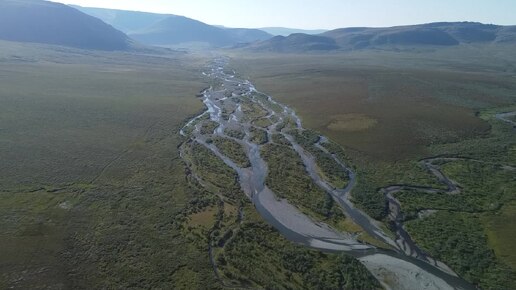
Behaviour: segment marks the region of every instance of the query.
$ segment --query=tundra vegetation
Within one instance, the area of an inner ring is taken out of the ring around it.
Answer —
[[[193,117],[205,108],[196,95],[209,85],[199,72],[209,59],[201,56],[168,51],[155,54],[95,52],[41,45],[1,42],[0,49],[0,185],[0,271],[0,288],[171,288],[181,289],[238,287],[265,288],[377,289],[382,287],[363,266],[350,256],[313,251],[287,241],[277,231],[263,221],[240,188],[236,174],[213,153],[195,142],[188,142],[177,132]],[[406,190],[395,193],[402,205],[407,230],[423,249],[448,265],[462,277],[484,289],[514,289],[516,257],[513,244],[516,228],[511,224],[516,214],[515,190],[516,142],[514,128],[495,118],[497,113],[515,109],[514,52],[496,47],[488,54],[472,46],[431,51],[421,50],[392,52],[372,51],[316,55],[232,54],[232,67],[251,78],[263,90],[296,110],[309,130],[296,133],[292,119],[286,119],[277,129],[287,129],[301,146],[315,157],[319,172],[335,187],[345,187],[350,179],[315,143],[320,132],[332,139],[321,145],[354,168],[358,182],[352,193],[353,202],[371,216],[388,225],[386,201],[380,189],[396,183],[446,189],[418,160],[439,155],[457,158],[438,165],[444,174],[459,184],[462,192],[453,195]],[[302,162],[281,133],[268,136],[264,130],[253,128],[249,137],[252,142],[265,145],[262,154],[270,166],[267,184],[310,216],[343,231],[361,232],[345,217],[338,206],[306,176]],[[243,167],[249,162],[236,140],[214,138],[209,141]],[[268,127],[267,112],[244,99],[241,108],[256,127]],[[217,126],[206,117],[193,122],[205,133],[213,132]],[[247,138],[243,132],[227,129],[226,133],[237,140]]]
[[[238,71],[252,79],[260,90],[269,93],[296,110],[303,120],[304,126],[332,138],[322,146],[353,166],[357,176],[357,183],[352,193],[353,201],[372,217],[389,225],[387,203],[381,189],[391,185],[405,185],[438,189],[443,193],[428,193],[415,189],[398,191],[394,196],[400,201],[407,230],[414,240],[430,255],[446,263],[462,277],[483,289],[514,289],[516,277],[514,248],[510,239],[515,237],[516,229],[513,222],[516,197],[516,132],[511,125],[497,118],[497,113],[516,111],[516,80],[509,64],[516,59],[515,54],[502,47],[489,49],[459,47],[432,51],[425,49],[399,52],[359,51],[337,56],[317,55],[234,54],[232,64]],[[457,183],[460,189],[459,194],[447,194],[445,185],[423,166],[420,160],[434,156],[448,156],[449,160],[436,163],[444,175]],[[296,140],[316,157],[318,152],[308,146],[318,134],[311,135],[296,135]],[[320,169],[326,173],[324,158],[318,158]],[[330,180],[339,178],[329,175]]]
[[[323,253],[292,244],[262,220],[240,189],[236,175],[207,149],[194,142],[185,144],[179,132],[189,119],[203,110],[203,105],[195,96],[207,85],[199,72],[208,59],[173,52],[153,55],[93,52],[39,45],[2,42],[0,53],[0,76],[3,84],[0,99],[0,157],[0,198],[0,255],[1,263],[0,288],[134,288],[219,289],[229,285],[256,287],[300,288],[318,285],[327,288],[375,289],[381,286],[357,260],[344,255]],[[249,162],[236,142],[214,138],[209,141],[242,165]],[[191,124],[212,133],[215,125],[205,115]],[[266,133],[258,129],[252,137],[258,144],[267,140]],[[233,131],[234,138],[244,138],[243,132]],[[201,186],[197,174],[209,185]]]

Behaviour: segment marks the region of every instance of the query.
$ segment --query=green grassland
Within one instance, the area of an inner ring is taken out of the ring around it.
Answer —
[[[231,137],[242,140],[245,136],[245,133],[242,131],[240,130],[228,129],[229,128],[225,129],[225,134]]]
[[[319,170],[322,176],[336,188],[342,189],[346,187],[348,183],[349,179],[348,174],[333,158],[320,149],[315,146],[319,139],[319,135],[312,131],[308,130],[302,132],[296,131],[289,132],[294,136],[297,143],[301,145],[302,147],[313,155],[316,160]]]
[[[200,73],[207,57],[163,50],[136,54],[94,52],[58,47],[0,42],[0,288],[47,288],[102,289],[154,288],[195,289],[234,287],[270,288],[375,289],[380,287],[363,266],[350,257],[308,250],[285,240],[261,219],[240,189],[235,173],[201,144],[185,142],[177,131],[204,108],[196,94],[209,85]],[[482,51],[473,46],[435,51],[387,52],[377,51],[322,55],[233,54],[232,65],[266,92],[295,109],[309,130],[295,139],[315,156],[322,175],[336,186],[344,186],[348,179],[312,144],[318,131],[335,141],[323,145],[355,169],[358,182],[352,194],[355,203],[373,217],[385,221],[385,199],[378,189],[391,184],[412,184],[443,188],[441,184],[419,164],[418,159],[442,154],[466,158],[441,165],[443,172],[462,186],[462,193],[452,196],[405,191],[397,194],[407,218],[407,229],[417,242],[468,280],[488,289],[511,289],[515,270],[514,240],[515,192],[514,172],[501,165],[516,165],[516,144],[514,128],[493,118],[495,113],[515,109],[514,52],[507,50]],[[281,196],[289,198],[304,212],[339,229],[348,230],[353,227],[330,197],[313,185],[296,153],[282,145],[287,141],[276,133],[262,153],[271,168],[267,184]],[[242,100],[243,109],[258,126],[267,126],[265,110]],[[235,142],[210,140],[238,162],[248,162]],[[252,128],[251,140],[259,145],[268,141],[265,131]],[[418,209],[440,209],[424,219],[416,218]],[[216,128],[207,121],[202,129],[210,133]],[[282,128],[292,128],[292,120],[286,120]],[[234,131],[234,138],[244,138],[242,132]],[[180,149],[186,156],[184,163],[180,157]],[[264,95],[255,95],[266,104]]]
[[[202,108],[202,104],[192,97],[203,84],[194,69],[185,67],[189,60],[179,61],[181,55],[157,57],[119,54],[96,54],[91,52],[73,51],[55,52],[50,49],[21,46],[16,52],[19,58],[1,57],[12,44],[2,43],[0,70],[2,85],[0,111],[1,134],[0,151],[3,163],[0,167],[0,179],[3,189],[45,184],[66,184],[79,182],[88,183],[97,177],[101,170],[125,152],[142,152],[147,139],[155,143],[165,136],[176,134],[175,129],[186,117]],[[33,62],[16,61],[24,55],[37,59]]]
[[[218,123],[214,121],[209,120],[204,122],[203,123],[200,131],[201,133],[202,134],[213,134],[213,133],[218,126]]]
[[[380,285],[371,275],[357,260],[343,254],[328,254],[307,249],[301,246],[287,242],[270,226],[264,223],[254,210],[248,207],[245,211],[247,220],[241,224],[231,240],[225,244],[223,251],[219,254],[218,259],[225,276],[230,279],[238,281],[242,284],[253,288],[276,289],[379,289]],[[265,268],[264,265],[271,265]],[[249,273],[254,273],[250,277]]]
[[[181,141],[177,133],[184,120],[201,109],[203,105],[194,95],[205,86],[197,71],[203,61],[181,54],[136,55],[121,53],[103,53],[52,47],[2,42],[0,48],[0,160],[0,220],[0,288],[32,289],[37,288],[61,289],[166,288],[176,284],[190,289],[196,285],[218,285],[205,250],[194,246],[183,236],[175,219],[200,192],[185,180],[185,169],[177,148]]]
[[[262,149],[262,155],[269,167],[269,172],[266,183],[280,198],[286,198],[302,211],[316,220],[324,221],[338,229],[344,221],[345,217],[341,209],[334,201],[332,197],[317,186],[306,173],[303,162],[294,150],[288,147],[272,144],[267,144]]]
[[[420,245],[431,254],[449,265],[463,277],[484,289],[513,289],[515,256],[512,240],[516,228],[513,221],[516,180],[513,168],[516,163],[516,135],[512,126],[495,118],[496,113],[516,110],[516,80],[511,64],[516,60],[516,54],[506,48],[481,48],[472,46],[438,50],[398,52],[368,51],[320,55],[233,54],[232,65],[255,82],[259,90],[266,92],[295,109],[301,117],[305,127],[330,137],[334,142],[323,145],[331,152],[339,156],[354,168],[357,176],[357,184],[352,193],[353,201],[375,219],[386,221],[387,215],[386,201],[379,189],[392,184],[403,184],[445,189],[443,185],[420,164],[419,160],[433,156],[462,157],[458,160],[439,164],[444,174],[459,183],[462,190],[458,195],[424,193],[416,190],[398,192],[396,196],[401,202],[409,232]],[[418,211],[429,209],[438,211],[425,218],[418,218]]]
[[[229,157],[232,160],[239,166],[242,168],[250,167],[250,162],[245,153],[243,146],[236,142],[230,139],[218,137],[212,139],[214,143],[224,155]]]
[[[514,150],[516,143],[516,136],[512,127],[494,118],[493,113],[499,110],[485,110],[480,117],[489,122],[492,129],[480,138],[474,138],[455,143],[438,145],[431,150],[442,152],[459,151],[466,159],[446,163],[441,165],[443,172],[458,183],[463,188],[462,193],[456,196],[432,196],[425,198],[419,194],[405,195],[407,207],[434,208],[440,204],[445,210],[429,218],[413,221],[407,224],[409,231],[426,249],[451,265],[457,272],[485,289],[514,289],[516,278],[514,250],[513,243],[508,241],[516,235],[513,216],[515,212],[513,204],[516,200],[516,172],[514,168],[516,161]],[[429,238],[429,232],[439,229],[439,234]],[[473,256],[475,260],[468,260]],[[409,200],[415,197],[418,200]]]
[[[515,271],[516,271],[516,249],[513,241],[516,237],[516,230],[512,227],[507,229],[507,223],[516,219],[516,201],[512,201],[502,207],[500,211],[489,213],[481,216],[482,225],[487,232],[489,246],[494,250],[496,256],[498,257]]]
[[[262,129],[259,129],[255,127],[251,127],[249,131],[251,135],[250,140],[252,142],[259,145],[265,144],[268,140],[268,137],[266,131]]]
[[[91,52],[58,47],[2,42],[0,48],[0,158],[0,288],[31,289],[38,288],[61,289],[216,289],[239,286],[287,288],[344,287],[355,289],[377,289],[379,285],[363,266],[351,257],[320,253],[289,242],[261,219],[240,189],[236,175],[210,151],[196,143],[187,143],[178,133],[185,122],[204,108],[196,94],[207,85],[200,72],[207,61],[203,56],[164,51],[141,54]],[[211,140],[239,162],[245,163],[241,149],[225,140]],[[264,131],[256,130],[252,137],[255,142],[262,143],[268,139]],[[216,129],[207,122],[207,131]],[[180,151],[186,155],[185,162],[180,158]],[[235,137],[242,138],[241,132],[234,132]]]
[[[499,262],[492,250],[487,247],[487,238],[482,228],[477,225],[480,223],[478,215],[453,212],[442,211],[423,219],[413,221],[407,224],[409,230],[417,242],[436,257],[438,259],[444,261],[458,273],[467,280],[479,285],[484,289],[514,289],[515,274],[509,270],[507,266]]]

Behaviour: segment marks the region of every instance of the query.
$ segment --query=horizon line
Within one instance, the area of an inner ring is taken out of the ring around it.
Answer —
[[[256,29],[283,28],[288,29],[305,30],[309,31],[314,30],[323,30],[328,31],[340,29],[355,28],[390,28],[410,26],[414,26],[430,24],[443,23],[476,23],[485,25],[506,26],[516,26],[516,23],[507,25],[502,24],[479,22],[481,21],[461,20],[448,21],[438,20],[428,22],[424,22],[407,24],[402,24],[382,26],[347,26],[331,28],[305,28],[282,26],[249,27],[243,26],[228,26],[221,24],[211,24],[188,16],[176,14],[168,13],[157,12],[138,10],[125,9],[115,8],[97,7],[91,6],[85,6],[74,4],[69,4],[52,0],[43,0],[43,1],[59,3],[66,5],[73,8],[74,6],[83,8],[111,10],[131,12],[173,16],[183,17],[187,18],[207,24],[207,25],[223,27],[224,28],[233,28]]]

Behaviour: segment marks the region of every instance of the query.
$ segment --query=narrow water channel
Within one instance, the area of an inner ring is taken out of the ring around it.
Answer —
[[[350,193],[356,182],[355,173],[338,157],[329,153],[322,144],[328,140],[322,135],[316,146],[334,159],[348,175],[349,182],[346,188],[337,189],[320,176],[316,168],[317,160],[298,143],[285,127],[287,122],[291,129],[304,130],[300,119],[292,109],[275,101],[272,97],[257,91],[250,81],[238,78],[235,73],[225,71],[228,60],[224,58],[218,58],[212,62],[207,71],[203,73],[214,85],[202,92],[202,98],[207,110],[187,123],[180,133],[191,141],[205,146],[238,174],[240,186],[264,219],[290,241],[323,251],[344,252],[357,258],[387,287],[411,289],[422,286],[418,289],[474,289],[474,287],[456,275],[446,265],[431,258],[422,251],[404,230],[399,218],[400,212],[399,203],[392,195],[397,191],[406,189],[402,186],[385,188],[383,191],[387,198],[393,219],[397,220],[395,238],[385,233],[379,223],[354,206],[350,199]],[[306,172],[317,186],[332,196],[338,203],[347,217],[351,219],[373,238],[392,247],[392,250],[381,249],[357,240],[355,235],[338,231],[305,215],[287,200],[278,199],[276,195],[266,184],[268,165],[261,156],[261,150],[264,145],[273,142],[272,138],[273,134],[279,134],[286,138],[303,162]],[[241,144],[250,162],[250,167],[242,168],[229,157],[225,155],[210,140],[215,137],[227,138]],[[263,113],[260,117],[267,125],[258,126],[252,116],[253,112],[243,110],[243,102],[260,109]],[[453,182],[445,177],[429,160],[425,165],[447,184],[450,192],[456,189]],[[217,125],[213,132],[202,132],[203,119],[209,119]],[[257,143],[253,138],[255,132],[261,132],[266,140]],[[243,138],[234,138],[227,131],[237,131],[243,133]],[[396,276],[392,286],[388,280]]]

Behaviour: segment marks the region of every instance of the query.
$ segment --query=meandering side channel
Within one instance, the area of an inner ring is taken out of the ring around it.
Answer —
[[[184,157],[185,146],[194,142],[203,146],[209,150],[237,173],[241,189],[253,203],[262,217],[289,240],[312,248],[326,251],[345,252],[358,258],[387,289],[475,289],[470,284],[460,278],[442,263],[434,260],[422,252],[404,231],[400,221],[395,239],[385,232],[379,223],[354,206],[350,199],[350,193],[356,181],[354,172],[338,157],[329,153],[323,145],[327,141],[322,135],[315,146],[333,158],[350,179],[346,188],[336,188],[322,177],[317,169],[315,157],[298,143],[291,133],[292,130],[303,131],[301,120],[292,109],[275,101],[269,96],[256,90],[250,81],[238,78],[235,74],[223,71],[228,59],[217,58],[204,73],[213,85],[202,92],[202,98],[207,110],[198,116],[190,120],[180,132],[187,140],[181,147],[181,153]],[[304,165],[307,174],[316,185],[330,195],[340,206],[347,217],[351,219],[373,238],[384,244],[390,245],[394,250],[383,249],[358,241],[355,234],[340,232],[325,224],[314,220],[302,212],[288,200],[279,198],[267,185],[268,165],[260,153],[266,144],[271,144],[275,135],[282,135],[293,150],[298,154]],[[245,167],[223,153],[213,142],[213,138],[223,138],[241,145],[249,162]],[[399,203],[393,196],[394,192],[403,188],[394,187],[384,189],[384,193],[388,198],[393,220],[399,219],[400,212]],[[441,174],[444,182],[448,184],[450,193],[457,189],[456,185]],[[439,168],[432,168],[431,160],[427,163],[428,168],[439,178]],[[192,174],[203,184],[202,177]]]
[[[496,115],[496,119],[497,118],[502,121],[506,122],[510,124],[515,128],[516,128],[516,122],[514,118],[516,115],[516,111],[512,112],[502,113]]]

